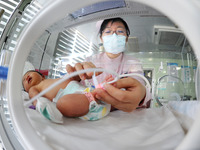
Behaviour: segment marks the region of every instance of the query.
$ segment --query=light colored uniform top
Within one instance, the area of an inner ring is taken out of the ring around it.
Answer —
[[[105,52],[98,54],[87,57],[85,61],[88,62],[92,62],[98,69],[98,67],[103,68],[107,70],[111,70],[121,75],[121,74],[125,74],[136,73],[143,75],[144,74],[141,62],[137,59],[123,53],[118,56],[118,57],[113,59],[109,58]],[[150,91],[148,90],[146,90],[146,96],[143,102],[142,101],[140,107],[147,107],[148,102],[151,98]],[[102,83],[105,79],[105,77],[110,73],[105,73],[105,72],[97,76],[98,83]],[[131,76],[134,78],[138,80],[141,84],[145,85],[145,83],[143,79],[137,76]]]

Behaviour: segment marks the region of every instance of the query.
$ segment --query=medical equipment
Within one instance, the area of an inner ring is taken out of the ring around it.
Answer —
[[[191,67],[189,66],[181,66],[182,74],[182,80],[186,83],[187,83],[191,82],[192,78],[191,80]]]
[[[178,72],[176,68],[177,68],[178,64],[176,63],[167,63],[167,71],[168,75],[169,75],[173,76],[178,77]],[[174,78],[171,79],[169,76],[168,81],[171,82],[176,82],[176,79]]]
[[[94,3],[95,2],[90,0],[82,2],[82,1],[77,2],[69,1],[65,0],[65,1],[58,0],[56,1],[48,1],[43,9],[26,29],[23,33],[19,40],[16,48],[17,52],[14,53],[10,68],[9,69],[9,82],[8,80],[9,89],[8,90],[10,111],[12,116],[12,121],[16,132],[23,144],[26,149],[51,149],[51,147],[47,145],[41,140],[33,129],[28,120],[24,112],[24,108],[21,99],[21,90],[20,86],[21,84],[19,80],[15,80],[21,78],[22,71],[24,62],[28,55],[30,48],[33,43],[46,28],[55,22],[63,18],[67,14],[87,5]],[[200,57],[200,53],[197,52],[200,48],[199,42],[200,36],[199,29],[200,23],[198,19],[199,17],[199,3],[194,1],[181,1],[176,0],[160,1],[156,0],[156,1],[151,0],[147,1],[143,0],[137,1],[148,5],[153,7],[167,15],[178,25],[184,30],[192,45],[196,53],[198,60]],[[198,115],[193,126],[182,143],[179,147],[179,149],[185,148],[188,149],[195,148],[199,148],[199,144],[198,140],[200,135],[198,130],[200,122]],[[184,15],[184,19],[182,19],[183,13]],[[35,34],[32,34],[33,30]],[[199,88],[198,87],[197,92],[198,93]],[[30,135],[33,137],[30,139]],[[34,141],[30,140],[34,138]],[[68,6],[70,2],[70,7]],[[168,9],[171,8],[171,11]],[[99,2],[101,1],[94,1]]]
[[[0,78],[3,79],[7,79],[8,69],[8,67],[4,67],[0,66]]]
[[[165,75],[161,77],[160,77],[157,82],[155,88],[156,92],[155,93],[155,98],[158,104],[158,105],[163,106],[162,102],[163,103],[168,103],[168,101],[179,101],[183,100],[183,98],[185,94],[184,82],[179,78],[175,76],[169,75]],[[169,79],[170,77],[170,81]]]

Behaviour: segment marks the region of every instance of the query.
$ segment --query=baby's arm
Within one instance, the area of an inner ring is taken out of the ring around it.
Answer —
[[[70,94],[66,95],[60,98],[57,103],[57,107],[62,114],[67,117],[79,117],[87,114],[89,110],[89,102],[86,96],[84,95],[86,94]]]
[[[32,98],[41,92],[39,90],[36,86],[34,86],[30,88],[29,93],[29,97]],[[34,100],[33,103],[34,106],[36,106],[37,100]]]

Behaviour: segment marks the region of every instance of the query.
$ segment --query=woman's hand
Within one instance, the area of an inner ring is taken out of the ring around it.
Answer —
[[[120,79],[112,85],[110,84],[105,84],[104,86],[105,90],[98,88],[100,89],[95,89],[95,97],[98,99],[108,103],[112,105],[113,107],[126,112],[130,112],[136,109],[140,103],[144,98],[146,94],[146,90],[144,86],[138,81],[135,79],[129,77],[127,78]],[[121,88],[125,88],[127,90],[122,90]]]
[[[73,72],[85,69],[93,68],[97,68],[96,67],[92,62],[84,62],[82,63],[76,63],[74,67],[72,67],[72,66],[68,64],[66,67],[66,70],[69,74]],[[93,72],[88,72],[86,73],[78,75],[80,76],[73,77],[73,79],[77,81],[81,80],[90,79],[92,78]],[[102,73],[98,72],[95,74],[98,75]]]

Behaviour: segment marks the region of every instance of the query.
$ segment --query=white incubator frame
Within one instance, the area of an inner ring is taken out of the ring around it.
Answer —
[[[19,39],[17,44],[16,49],[12,57],[9,69],[8,79],[8,83],[7,96],[8,94],[10,112],[13,123],[14,128],[24,148],[29,150],[33,150],[44,149],[42,150],[52,149],[50,146],[46,145],[42,139],[38,137],[37,133],[35,132],[28,119],[25,113],[21,93],[21,80],[17,79],[21,79],[25,61],[30,51],[31,47],[38,38],[43,31],[51,25],[65,17],[66,15],[81,8],[104,0],[84,0],[86,1],[80,0],[73,1],[71,0],[51,0],[46,3],[44,7],[39,13],[26,28],[21,35]],[[200,58],[200,45],[199,41],[200,37],[200,29],[199,31],[200,23],[199,15],[200,13],[200,5],[194,0],[141,0],[136,0],[136,1],[152,7],[166,15],[175,23],[184,30],[185,34],[188,38],[193,48],[199,61]],[[185,149],[196,149],[200,147],[200,129],[199,131],[200,123],[200,112],[189,132],[184,139],[177,148],[178,150]]]

